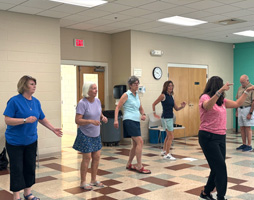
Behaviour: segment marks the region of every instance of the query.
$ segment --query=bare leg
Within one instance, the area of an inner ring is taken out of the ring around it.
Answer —
[[[246,136],[245,127],[241,126],[243,127],[240,127],[242,139],[243,144],[246,145]]]
[[[170,150],[172,142],[174,138],[173,131],[170,131],[166,130],[167,135],[166,138],[167,136],[166,150],[166,154],[168,154]]]
[[[127,161],[127,167],[131,164],[136,154],[136,150],[137,144],[133,138],[132,136],[132,148],[130,150],[128,163]]]
[[[142,168],[142,163],[141,159],[142,155],[143,141],[142,137],[140,136],[136,137],[132,137],[132,138],[135,142],[136,144],[136,148],[135,153],[137,161],[137,167],[138,169]]]
[[[251,146],[252,138],[252,130],[250,126],[246,127],[245,128],[245,133],[247,137],[247,140],[248,146]]]
[[[20,191],[18,192],[13,192],[13,200],[21,199],[20,198]]]
[[[82,160],[80,170],[81,179],[80,186],[82,186],[86,184],[86,177],[88,169],[89,163],[91,159],[91,153],[82,153],[82,157],[83,155]]]
[[[92,152],[92,156],[91,171],[91,183],[97,182],[96,181],[96,177],[98,169],[100,157],[101,150],[94,152]]]

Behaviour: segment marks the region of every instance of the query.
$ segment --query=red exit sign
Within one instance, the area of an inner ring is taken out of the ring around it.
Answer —
[[[77,47],[84,47],[84,40],[78,39],[74,39],[74,46]]]

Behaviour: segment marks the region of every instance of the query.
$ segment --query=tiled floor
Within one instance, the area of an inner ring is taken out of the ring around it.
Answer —
[[[192,137],[187,139],[187,144],[185,145],[184,139],[178,139],[174,141],[172,153],[178,160],[172,161],[165,160],[159,155],[160,151],[160,145],[145,144],[143,152],[143,164],[153,172],[149,176],[126,170],[125,168],[128,156],[130,145],[122,145],[114,147],[103,147],[98,174],[98,180],[102,181],[106,186],[105,188],[96,188],[92,191],[85,191],[79,188],[79,172],[81,155],[71,148],[73,141],[73,136],[69,136],[70,139],[63,141],[63,151],[61,157],[52,157],[40,160],[40,166],[37,170],[37,182],[33,187],[33,193],[43,200],[79,200],[83,199],[96,200],[112,200],[116,199],[135,200],[158,200],[162,199],[179,200],[197,200],[199,193],[206,181],[209,171],[208,165],[198,144],[197,137]],[[236,151],[235,148],[242,142],[239,134],[229,132],[227,135],[227,151],[228,185],[227,198],[231,200],[254,200],[254,152],[244,152]],[[8,171],[0,171],[0,200],[11,200],[11,195],[9,192],[9,175]],[[90,173],[88,173],[88,182],[90,177]]]

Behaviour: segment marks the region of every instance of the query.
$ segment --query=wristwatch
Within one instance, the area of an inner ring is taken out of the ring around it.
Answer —
[[[26,123],[26,118],[24,118],[23,123]]]
[[[252,115],[252,112],[249,112],[250,115]]]

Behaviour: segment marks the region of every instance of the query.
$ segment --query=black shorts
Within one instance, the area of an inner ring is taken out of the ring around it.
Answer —
[[[123,122],[123,126],[124,138],[128,138],[141,136],[140,126],[140,122],[135,121],[131,120],[124,120]]]

